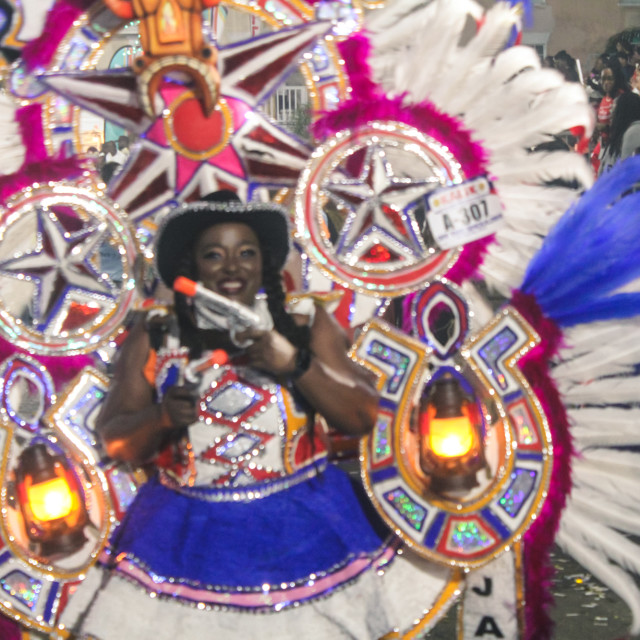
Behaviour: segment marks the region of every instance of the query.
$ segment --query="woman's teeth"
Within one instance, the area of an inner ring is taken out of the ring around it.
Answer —
[[[243,288],[244,284],[242,281],[237,281],[225,281],[219,285],[220,289],[223,293],[232,294],[239,292]]]

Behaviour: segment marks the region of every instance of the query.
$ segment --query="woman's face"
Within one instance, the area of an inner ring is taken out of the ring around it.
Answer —
[[[613,70],[611,68],[605,67],[601,73],[601,85],[603,90],[605,94],[610,95],[613,91],[615,84],[615,78]]]
[[[208,228],[201,234],[194,247],[194,254],[197,278],[209,289],[230,299],[251,306],[262,284],[262,254],[257,236],[250,227],[242,223],[222,223]]]

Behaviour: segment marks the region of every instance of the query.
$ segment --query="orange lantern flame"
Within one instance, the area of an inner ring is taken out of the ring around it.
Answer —
[[[464,393],[459,380],[449,373],[433,383],[428,396],[422,398],[419,417],[420,433],[419,463],[423,471],[431,480],[430,486],[431,491],[442,493],[467,490],[477,485],[476,472],[485,464],[483,439],[480,428],[474,419],[474,401]]]
[[[468,411],[465,407],[462,416],[430,420],[429,429],[429,446],[431,450],[435,455],[446,458],[460,457],[468,453],[474,445],[474,428],[468,416]]]
[[[67,517],[73,511],[73,497],[69,486],[65,478],[61,477],[55,477],[57,478],[35,484],[27,484],[27,497],[31,511],[36,519],[45,522]]]
[[[16,472],[17,493],[24,520],[27,535],[32,542],[38,544],[41,554],[47,556],[60,553],[72,553],[82,546],[85,540],[83,529],[87,521],[87,515],[83,502],[82,492],[78,482],[62,455],[53,456],[42,442],[26,447],[21,454]]]

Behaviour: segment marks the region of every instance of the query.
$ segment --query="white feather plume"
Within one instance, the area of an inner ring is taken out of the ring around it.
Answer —
[[[640,479],[636,477],[615,472],[608,468],[604,468],[595,463],[590,462],[577,457],[572,464],[572,476],[575,487],[579,490],[582,486],[597,490],[612,496],[618,493],[619,499],[627,502],[636,501],[639,494],[640,496]]]
[[[620,531],[635,535],[640,535],[640,505],[635,509],[623,508],[617,503],[611,501],[607,496],[586,489],[577,496],[571,496],[568,500],[567,509],[577,509],[581,514]]]
[[[533,48],[525,46],[519,45],[498,53],[493,61],[492,76],[501,83],[505,83],[516,78],[525,70],[541,70],[541,65],[539,55]],[[544,69],[544,71],[550,71],[549,77],[555,78],[555,85],[562,84],[563,78],[557,71],[550,69]]]
[[[594,327],[592,336],[581,327],[577,333],[570,330],[565,333],[565,341],[572,347],[563,349],[560,354],[560,362],[552,369],[552,376],[562,384],[586,383],[596,378],[625,374],[631,376],[640,360],[640,326],[626,322],[613,322],[601,327]]]
[[[571,432],[574,439],[574,446],[579,450],[589,447],[606,446],[612,447],[619,446],[629,446],[640,445],[640,434],[638,410],[634,407],[623,407],[603,406],[599,407],[569,407],[567,412],[572,428]]]
[[[516,76],[503,77],[504,65],[500,67],[494,65],[490,71],[490,82],[494,85],[484,88],[484,99],[477,101],[477,95],[471,96],[475,99],[470,99],[465,114],[465,119],[469,126],[474,128],[486,120],[490,121],[499,120],[506,112],[518,120],[523,114],[523,104],[528,110],[536,95],[557,89],[563,82],[563,78],[558,72],[548,69],[535,69],[528,67],[519,69]],[[496,58],[508,60],[513,56],[519,61],[521,57],[518,53],[514,56],[504,54]],[[508,69],[509,73],[516,69]],[[520,135],[515,140],[520,141]],[[508,49],[509,54],[513,53]]]
[[[504,3],[496,3],[486,14],[481,27],[473,38],[464,46],[459,48],[455,58],[441,68],[438,80],[435,85],[431,88],[429,97],[438,107],[446,109],[450,113],[454,114],[463,113],[462,103],[466,100],[465,92],[460,90],[459,75],[460,70],[465,70],[468,86],[479,88],[478,83],[482,83],[486,86],[488,72],[494,56],[503,49],[511,34],[513,27],[519,24],[518,11]]]
[[[557,385],[566,403],[570,405],[627,404],[631,404],[637,402],[640,395],[640,377],[614,377],[594,380],[580,384],[575,384],[569,381],[556,379]]]
[[[593,182],[593,173],[585,159],[571,152],[557,151],[557,152],[523,153],[518,157],[495,158],[492,164],[492,168],[505,182],[512,183],[525,182],[529,180],[534,183],[542,183],[560,179],[568,181],[577,180],[586,187],[590,186]]]
[[[612,473],[626,475],[640,483],[640,452],[602,448],[590,448],[582,453],[581,459],[598,465],[601,469],[608,468]]]
[[[3,93],[0,96],[0,124],[3,133],[0,142],[0,175],[6,175],[14,173],[24,162],[26,149],[23,144],[18,124],[15,119],[17,107],[12,98]]]
[[[640,556],[640,548],[629,542],[617,548],[623,538],[608,528],[595,526],[590,518],[581,516],[576,510],[572,509],[564,513],[556,539],[559,545],[597,578],[615,592],[630,608],[633,619],[631,632],[635,634],[640,631],[640,591],[628,570],[638,572],[637,560]],[[612,564],[609,559],[622,562],[624,569]]]

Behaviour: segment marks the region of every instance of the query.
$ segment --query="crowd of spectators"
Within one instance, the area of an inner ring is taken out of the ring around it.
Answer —
[[[94,159],[98,171],[103,181],[107,184],[119,169],[124,165],[130,154],[130,145],[133,138],[129,135],[123,134],[116,140],[109,140],[104,142],[99,150],[94,146],[89,147],[86,152],[86,155]]]
[[[543,61],[543,66],[555,68],[561,72],[568,81],[583,83],[594,110],[596,125],[588,150],[592,166],[597,174],[603,173],[619,160],[640,153],[640,45],[632,44],[623,40],[618,40],[615,45],[615,50],[604,52],[597,57],[588,75],[583,75],[580,65],[568,52],[563,50],[552,56],[547,56]]]

